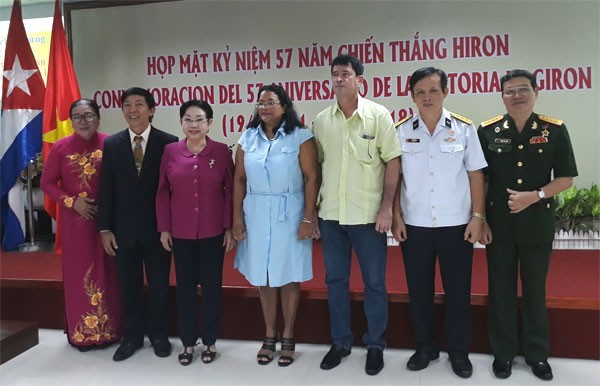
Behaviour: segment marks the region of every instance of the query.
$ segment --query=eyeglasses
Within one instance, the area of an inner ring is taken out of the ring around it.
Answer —
[[[72,122],[79,123],[80,123],[84,120],[87,122],[91,122],[95,120],[97,116],[96,114],[92,113],[87,113],[83,115],[73,115],[71,118]]]
[[[200,125],[209,120],[205,118],[196,119],[184,118],[182,120],[183,124],[187,125],[191,125],[194,123]]]
[[[269,108],[269,109],[277,105],[281,105],[281,103],[277,102],[268,102],[264,103],[260,102],[262,103],[258,103],[254,106],[258,109],[262,109]]]
[[[503,95],[509,97],[513,97],[517,95],[517,94],[522,95],[526,95],[530,94],[533,90],[529,87],[518,87],[520,88],[516,88],[508,89],[503,91]]]

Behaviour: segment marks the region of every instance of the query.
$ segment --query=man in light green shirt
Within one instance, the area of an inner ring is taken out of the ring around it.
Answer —
[[[399,176],[401,149],[389,111],[385,107],[360,97],[359,90],[363,80],[363,66],[357,58],[347,55],[340,55],[332,62],[331,71],[336,103],[317,115],[314,126],[314,132],[319,150],[323,176],[320,194],[319,223],[323,245],[333,345],[321,363],[321,368],[326,370],[336,367],[343,357],[350,354],[353,340],[350,323],[350,303],[349,282],[352,247],[356,251],[365,287],[364,299],[368,329],[362,340],[368,351],[365,369],[367,374],[375,376],[383,367],[383,351],[386,345],[383,335],[387,326],[388,308],[385,279],[387,252],[387,234],[392,224],[392,203]]]

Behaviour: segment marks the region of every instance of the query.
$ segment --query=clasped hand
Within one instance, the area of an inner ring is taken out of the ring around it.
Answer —
[[[78,196],[72,208],[83,217],[91,221],[97,214],[97,205],[94,204],[95,200],[87,197]]]

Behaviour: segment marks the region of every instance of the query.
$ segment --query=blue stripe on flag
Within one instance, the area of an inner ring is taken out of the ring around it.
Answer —
[[[43,113],[39,113],[21,130],[0,161],[0,214],[2,226],[4,233],[2,244],[5,250],[15,249],[25,238],[22,229],[25,226],[19,221],[19,217],[24,218],[24,206],[21,200],[16,200],[14,207],[9,206],[8,199],[8,193],[14,185],[23,169],[25,168],[30,160],[35,159],[37,153],[41,151],[42,139],[42,123]]]

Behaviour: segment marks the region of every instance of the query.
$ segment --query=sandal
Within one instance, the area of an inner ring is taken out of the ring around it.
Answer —
[[[194,354],[194,346],[184,347],[184,352],[178,355],[178,359],[179,361],[182,366],[187,366],[191,364],[193,360]]]
[[[201,354],[201,358],[203,363],[208,364],[213,362],[216,357],[217,353],[216,351],[212,351],[210,350],[210,346],[206,346],[206,348]]]
[[[294,357],[292,356],[295,350],[295,342],[293,338],[281,338],[281,348],[282,354],[278,360],[278,365],[281,367],[286,367],[290,365],[294,362]],[[285,351],[293,352],[291,355],[283,355],[284,350]]]
[[[259,365],[266,365],[272,362],[274,353],[276,349],[276,345],[277,339],[276,337],[264,337],[263,344],[260,351],[265,350],[272,352],[270,355],[258,352],[257,356],[257,360]]]

